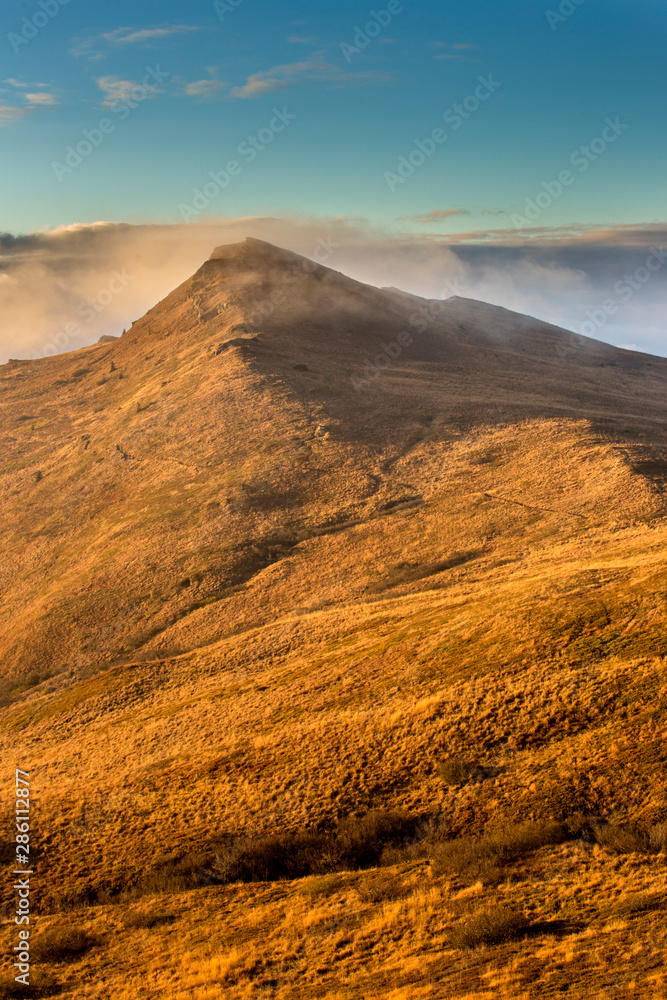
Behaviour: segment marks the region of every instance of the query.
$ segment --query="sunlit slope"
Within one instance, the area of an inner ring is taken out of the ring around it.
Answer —
[[[116,341],[45,360],[9,363],[0,370],[1,513],[0,644],[4,676],[14,685],[28,678],[31,683],[68,668],[90,671],[141,655],[190,650],[240,629],[279,618],[294,599],[288,585],[272,588],[272,599],[255,606],[245,585],[259,574],[288,572],[295,543],[313,546],[333,526],[381,517],[389,505],[426,494],[448,475],[450,458],[480,428],[541,417],[588,419],[594,431],[631,444],[663,441],[667,361],[609,347],[502,309],[456,298],[436,305],[367,286],[259,240],[218,249],[202,268]],[[294,594],[305,594],[311,585],[304,576]],[[418,455],[423,466],[404,462]]]
[[[153,644],[152,661],[129,663],[78,680],[74,674],[62,674],[5,707],[1,718],[7,757],[18,742],[34,775],[50,885],[95,895],[136,884],[150,871],[227,833],[306,828],[377,807],[446,815],[455,833],[478,829],[499,816],[522,818],[565,814],[571,808],[659,821],[667,807],[664,782],[665,594],[663,500],[616,448],[596,438],[585,424],[535,423],[491,430],[439,453],[424,443],[398,465],[406,487],[420,469],[424,493],[368,520],[299,542],[227,598],[235,628],[221,638],[226,623],[214,606],[200,608],[194,633],[186,619]],[[497,777],[459,789],[445,788],[434,773],[438,761],[458,754],[498,770]],[[197,635],[203,646],[179,656],[160,654],[160,642],[187,646]]]
[[[520,998],[608,996],[618,982],[642,997],[664,996],[664,860],[623,830],[661,831],[667,821],[667,601],[664,408],[667,362],[588,342],[504,310],[456,298],[437,306],[368,287],[257,241],[218,250],[202,269],[117,341],[44,361],[9,364],[0,373],[2,459],[0,648],[4,685],[0,716],[4,803],[16,764],[31,771],[39,931],[76,924],[87,943],[73,966],[48,955],[39,968],[69,997],[310,998]],[[324,831],[373,810],[400,810],[427,840],[431,829],[447,842],[528,821],[566,821],[571,832],[515,858],[499,876],[452,874],[420,852],[379,869],[244,886],[205,885],[231,838]],[[467,919],[490,905],[522,913],[527,930],[517,941],[466,951],[454,942]],[[626,838],[620,855],[593,843],[591,824],[608,822]],[[390,365],[369,379],[379,355],[407,330],[415,336]],[[437,768],[450,758],[470,768],[470,778],[448,784]],[[10,908],[14,891],[6,878],[1,899]],[[620,979],[618,955],[633,956]]]

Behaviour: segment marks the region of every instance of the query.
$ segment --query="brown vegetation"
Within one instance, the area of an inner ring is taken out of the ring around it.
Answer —
[[[4,541],[0,641],[5,677],[0,696],[3,802],[10,802],[13,767],[30,769],[35,846],[39,853],[36,948],[71,1000],[310,998],[414,1000],[533,1000],[565,994],[577,1000],[664,996],[667,796],[667,576],[662,441],[667,363],[597,345],[565,362],[556,350],[565,334],[504,312],[453,300],[411,352],[358,393],[351,381],[366,359],[410,323],[401,299],[327,272],[310,276],[284,306],[259,319],[260,305],[295,262],[247,247],[217,258],[118,341],[42,362],[11,363],[0,371]],[[216,353],[240,323],[260,335]],[[0,928],[6,975],[15,925]],[[14,903],[10,879],[0,889],[7,914]]]

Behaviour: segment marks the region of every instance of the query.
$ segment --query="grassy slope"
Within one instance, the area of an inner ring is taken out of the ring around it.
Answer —
[[[663,363],[600,346],[574,350],[561,333],[456,300],[397,364],[358,393],[349,375],[409,321],[401,302],[322,270],[262,323],[251,323],[252,307],[283,284],[282,262],[250,259],[245,249],[228,264],[211,263],[116,342],[42,362],[10,364],[0,373],[4,547],[9,557],[0,566],[0,646],[7,682],[0,717],[0,748],[6,777],[17,764],[33,771],[41,927],[73,923],[94,929],[101,941],[72,967],[55,962],[54,973],[70,997],[401,997],[542,997],[569,983],[571,997],[614,996],[613,984],[636,979],[637,996],[662,996],[664,860],[651,854],[614,855],[581,839],[543,849],[512,866],[503,879],[468,883],[420,860],[332,879],[174,891],[164,873],[207,857],[226,834],[310,830],[377,807],[435,817],[453,838],[520,821],[583,813],[647,827],[667,820],[664,746],[667,723],[664,456],[644,443],[662,433]],[[468,910],[507,899],[529,915],[532,931],[518,942],[461,952],[447,943]],[[452,755],[486,768],[487,779],[448,787],[437,777],[437,764]],[[128,910],[175,916],[150,928],[124,927]],[[218,348],[243,325],[262,334],[250,347]],[[648,889],[659,897],[632,912],[622,899]],[[170,891],[146,896],[144,880]],[[1,899],[9,907],[13,889],[6,878]]]
[[[254,608],[269,600],[286,611],[276,619],[175,658],[130,663],[73,684],[55,679],[2,711],[6,757],[19,739],[26,765],[33,770],[43,851],[42,908],[57,909],[68,892],[73,900],[125,889],[226,832],[301,828],[378,806],[439,815],[455,835],[481,830],[485,825],[583,811],[651,824],[667,819],[664,773],[667,695],[664,667],[665,536],[662,496],[630,469],[625,456],[582,423],[535,423],[483,431],[444,450],[425,441],[401,461],[404,479],[421,470],[424,502],[300,544],[245,585],[244,600]],[[543,850],[504,883],[467,889],[421,865],[395,869],[409,895],[360,903],[353,887],[373,874],[340,876],[340,888],[320,898],[318,883],[201,890],[132,904],[176,913],[178,922],[132,932],[118,928],[126,905],[85,910],[78,919],[102,931],[105,943],[83,960],[91,967],[71,996],[255,996],[260,982],[277,984],[264,992],[277,997],[449,996],[545,996],[548,983],[571,982],[570,996],[602,995],[618,953],[633,950],[632,973],[648,996],[653,957],[664,945],[655,912],[615,916],[615,901],[632,891],[665,889],[663,861],[634,855],[617,862],[608,852],[577,842]],[[519,943],[462,954],[446,946],[447,930],[462,919],[458,898],[517,900],[537,923],[571,920],[567,934],[555,924]],[[499,770],[496,778],[459,787],[444,787],[434,772],[440,759],[458,754]],[[130,951],[140,935],[144,993],[129,970],[116,967],[117,956]],[[83,984],[104,974],[108,981],[92,990]]]

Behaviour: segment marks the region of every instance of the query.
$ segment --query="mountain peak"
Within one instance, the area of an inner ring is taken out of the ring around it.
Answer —
[[[311,271],[320,266],[307,258],[297,253],[253,237],[248,237],[243,242],[232,244],[224,244],[215,248],[208,259],[210,261],[235,260],[244,265],[262,265],[271,267],[280,266],[292,266],[308,261]]]

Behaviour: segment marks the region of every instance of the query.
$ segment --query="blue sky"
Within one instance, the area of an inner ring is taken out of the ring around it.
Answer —
[[[667,355],[667,228],[664,175],[666,156],[664,54],[667,49],[667,0],[468,0],[466,5],[414,0],[314,4],[308,0],[212,0],[87,4],[80,0],[6,0],[0,12],[0,209],[0,332],[0,360],[69,349],[119,331],[194,271],[217,244],[257,236],[312,256],[319,240],[333,238],[338,245],[330,265],[362,280],[436,297],[457,293],[502,305],[609,342]],[[134,278],[90,326],[77,321],[130,261]],[[602,302],[619,301],[613,314],[600,313]],[[646,287],[632,277],[636,271],[651,278]]]
[[[376,21],[363,1],[318,6],[304,1],[236,0],[188,4],[176,1],[99,5],[73,0],[18,3],[10,0],[2,8],[3,76],[0,113],[2,228],[13,233],[94,220],[179,221],[180,206],[193,202],[193,191],[237,156],[238,145],[269,125],[275,107],[296,116],[202,213],[235,216],[296,212],[308,215],[363,216],[401,230],[412,227],[411,216],[463,211],[413,223],[427,233],[513,228],[512,218],[568,165],[573,151],[599,137],[609,117],[628,127],[540,216],[540,226],[646,223],[664,219],[664,169],[667,135],[664,125],[664,62],[667,4],[661,0],[575,0],[557,3],[481,0],[456,5],[410,0],[372,7],[385,23],[361,51],[342,50],[343,43],[353,47],[357,28]],[[385,177],[441,124],[445,111],[474,94],[480,75],[501,85],[411,176],[392,187]],[[54,166],[106,117],[115,126],[80,165],[58,177]],[[153,70],[165,76],[150,92],[132,91]]]

